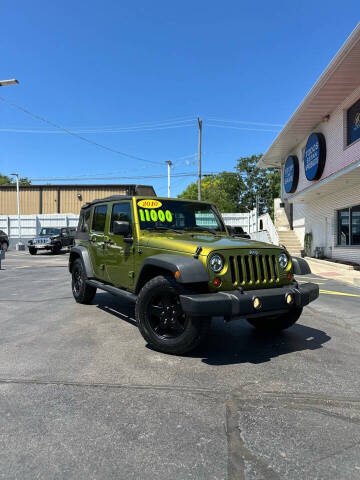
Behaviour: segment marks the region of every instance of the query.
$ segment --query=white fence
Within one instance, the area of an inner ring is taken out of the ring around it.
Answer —
[[[39,215],[22,215],[20,220],[21,230],[21,238],[30,238],[37,235],[42,227],[62,227],[66,226],[73,227],[77,227],[79,215],[73,214],[43,214]],[[6,216],[4,215],[0,215],[0,230],[2,230],[11,238],[19,238],[18,217],[15,215]]]
[[[256,209],[248,212],[242,213],[223,213],[222,216],[225,224],[231,226],[241,226],[247,233],[252,233],[258,230],[256,224]]]

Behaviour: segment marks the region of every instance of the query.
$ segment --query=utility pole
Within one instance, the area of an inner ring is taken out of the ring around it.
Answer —
[[[198,117],[198,144],[198,200],[201,200],[201,163],[202,157],[201,159],[202,151],[202,120]]]
[[[168,160],[168,161],[164,162],[168,165],[168,198],[172,197],[171,196],[170,191],[170,183],[171,179],[170,174],[172,164],[173,166],[172,162]]]
[[[11,175],[16,177],[16,181],[17,201],[17,206],[18,226],[18,242],[16,245],[16,250],[25,250],[25,245],[22,243],[21,238],[21,225],[20,208],[20,204],[19,185],[19,174],[17,173],[11,173]]]

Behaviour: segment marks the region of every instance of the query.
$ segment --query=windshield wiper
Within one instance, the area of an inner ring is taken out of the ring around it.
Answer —
[[[216,236],[220,233],[217,230],[209,228],[196,226],[192,226],[194,227],[185,227],[184,230],[189,231],[193,230],[197,231],[201,231],[208,232]]]
[[[154,227],[148,228],[146,230],[164,230],[171,231],[179,234],[183,234],[184,232],[180,230],[178,230],[174,228],[163,226],[158,226]]]

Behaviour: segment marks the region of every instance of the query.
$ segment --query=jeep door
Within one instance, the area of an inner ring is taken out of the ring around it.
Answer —
[[[94,273],[96,278],[103,280],[107,280],[105,266],[105,231],[107,220],[108,204],[102,204],[93,206],[93,212],[89,238],[89,252]]]
[[[134,259],[132,235],[132,226],[133,218],[130,201],[124,201],[111,204],[111,213],[108,231],[106,238],[106,256],[105,264],[108,280],[114,285],[123,288],[132,288],[134,281]],[[127,221],[130,225],[130,232],[128,236],[119,235],[113,234],[113,227],[114,221]]]

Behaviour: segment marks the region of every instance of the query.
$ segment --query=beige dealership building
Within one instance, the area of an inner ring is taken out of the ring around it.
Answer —
[[[146,195],[156,195],[151,186],[118,184],[108,185],[103,184],[97,185],[83,185],[40,185],[20,186],[20,193],[21,215],[67,213],[78,214],[82,205],[97,198],[102,198],[113,195],[131,195],[135,194]],[[13,215],[17,214],[17,203],[16,186],[11,185],[9,186],[0,186],[0,215]]]

